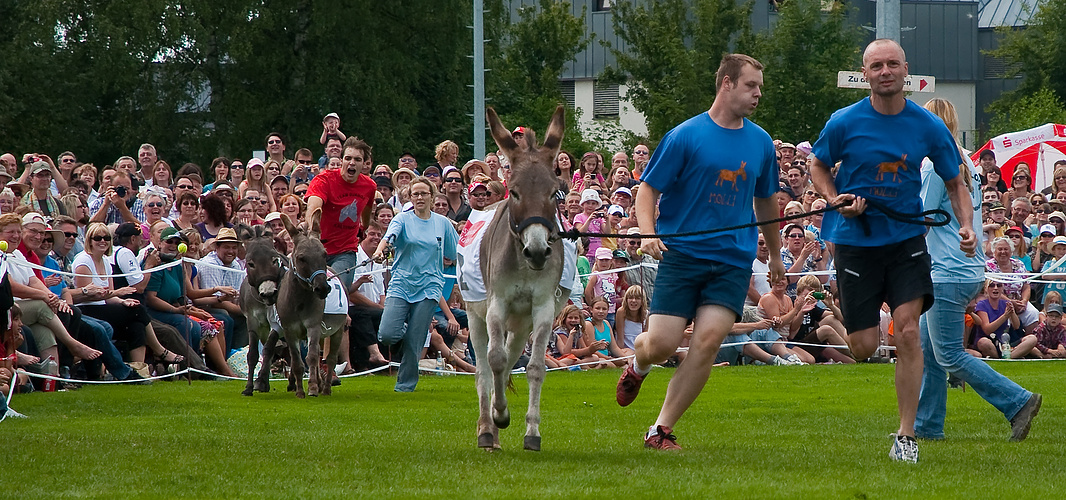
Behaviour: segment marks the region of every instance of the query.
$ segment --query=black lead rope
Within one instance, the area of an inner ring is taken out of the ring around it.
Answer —
[[[574,240],[583,237],[631,238],[635,239],[650,238],[677,238],[732,231],[761,225],[785,222],[800,219],[834,210],[851,205],[852,199],[836,205],[828,205],[824,208],[794,215],[781,217],[765,221],[761,221],[705,230],[684,232],[668,234],[630,234],[608,233],[590,233],[578,231],[576,227],[560,233],[560,237]],[[866,198],[866,204],[871,208],[877,209],[888,217],[901,222],[932,227],[940,227],[949,224],[953,218],[947,211],[940,209],[933,209],[914,214],[903,213],[890,208],[879,202]],[[866,236],[870,236],[871,232],[865,211],[858,219]],[[932,218],[939,215],[939,219]]]

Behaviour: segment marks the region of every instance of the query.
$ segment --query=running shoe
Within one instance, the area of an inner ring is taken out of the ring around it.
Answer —
[[[780,366],[791,365],[792,363],[785,359],[777,355],[773,355],[770,359],[770,364],[776,366]]]
[[[639,375],[635,372],[632,362],[627,365],[618,382],[616,389],[616,400],[619,405],[625,407],[632,403],[638,395],[641,385],[645,377]]]
[[[918,447],[915,438],[908,436],[901,436],[894,433],[890,434],[892,440],[892,446],[889,455],[892,460],[913,463],[917,463],[918,459]]]
[[[662,450],[681,450],[682,448],[677,444],[675,435],[673,435],[671,429],[661,426],[656,426],[654,429],[649,431],[645,438],[644,445],[647,448]]]
[[[1010,441],[1021,441],[1025,439],[1029,432],[1033,418],[1037,415],[1042,403],[1042,395],[1035,392],[1011,420],[1011,425],[1012,431]]]
[[[805,364],[796,354],[792,353],[791,353],[787,355],[785,359],[794,365],[805,365]]]

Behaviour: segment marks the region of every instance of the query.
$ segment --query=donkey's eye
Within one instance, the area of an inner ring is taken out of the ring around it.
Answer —
[[[247,268],[250,269],[254,269],[255,267],[254,263],[253,263],[249,261],[249,262],[246,263]]]
[[[509,192],[511,197],[512,197],[516,200],[519,200],[520,197],[519,196],[514,190],[510,190]]]

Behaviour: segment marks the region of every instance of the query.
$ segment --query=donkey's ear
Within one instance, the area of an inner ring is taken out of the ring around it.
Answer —
[[[281,216],[281,220],[286,230],[290,237],[295,238],[298,232],[298,229],[292,222],[286,214],[282,213]]]
[[[241,242],[246,242],[254,238],[253,228],[243,223],[239,223],[235,228],[236,235]]]
[[[554,152],[553,157],[557,156],[563,138],[565,126],[565,106],[559,105],[554,112],[549,124],[545,137],[543,147]]]
[[[320,239],[320,221],[322,214],[322,210],[317,207],[311,215],[312,226],[309,229],[311,235],[317,239]]]
[[[492,107],[488,107],[486,111],[486,115],[490,128],[491,134],[495,142],[508,158],[513,157],[513,152],[517,151],[519,147]]]

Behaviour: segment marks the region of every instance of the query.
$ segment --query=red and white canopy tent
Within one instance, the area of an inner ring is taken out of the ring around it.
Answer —
[[[1031,129],[1001,135],[989,141],[970,156],[976,165],[983,150],[991,150],[995,153],[997,163],[1002,173],[1002,177],[1009,185],[1015,168],[1022,161],[1028,165],[1031,177],[1034,182],[1033,190],[1039,191],[1053,184],[1053,167],[1055,162],[1061,159],[1066,159],[1066,125],[1048,123]]]

